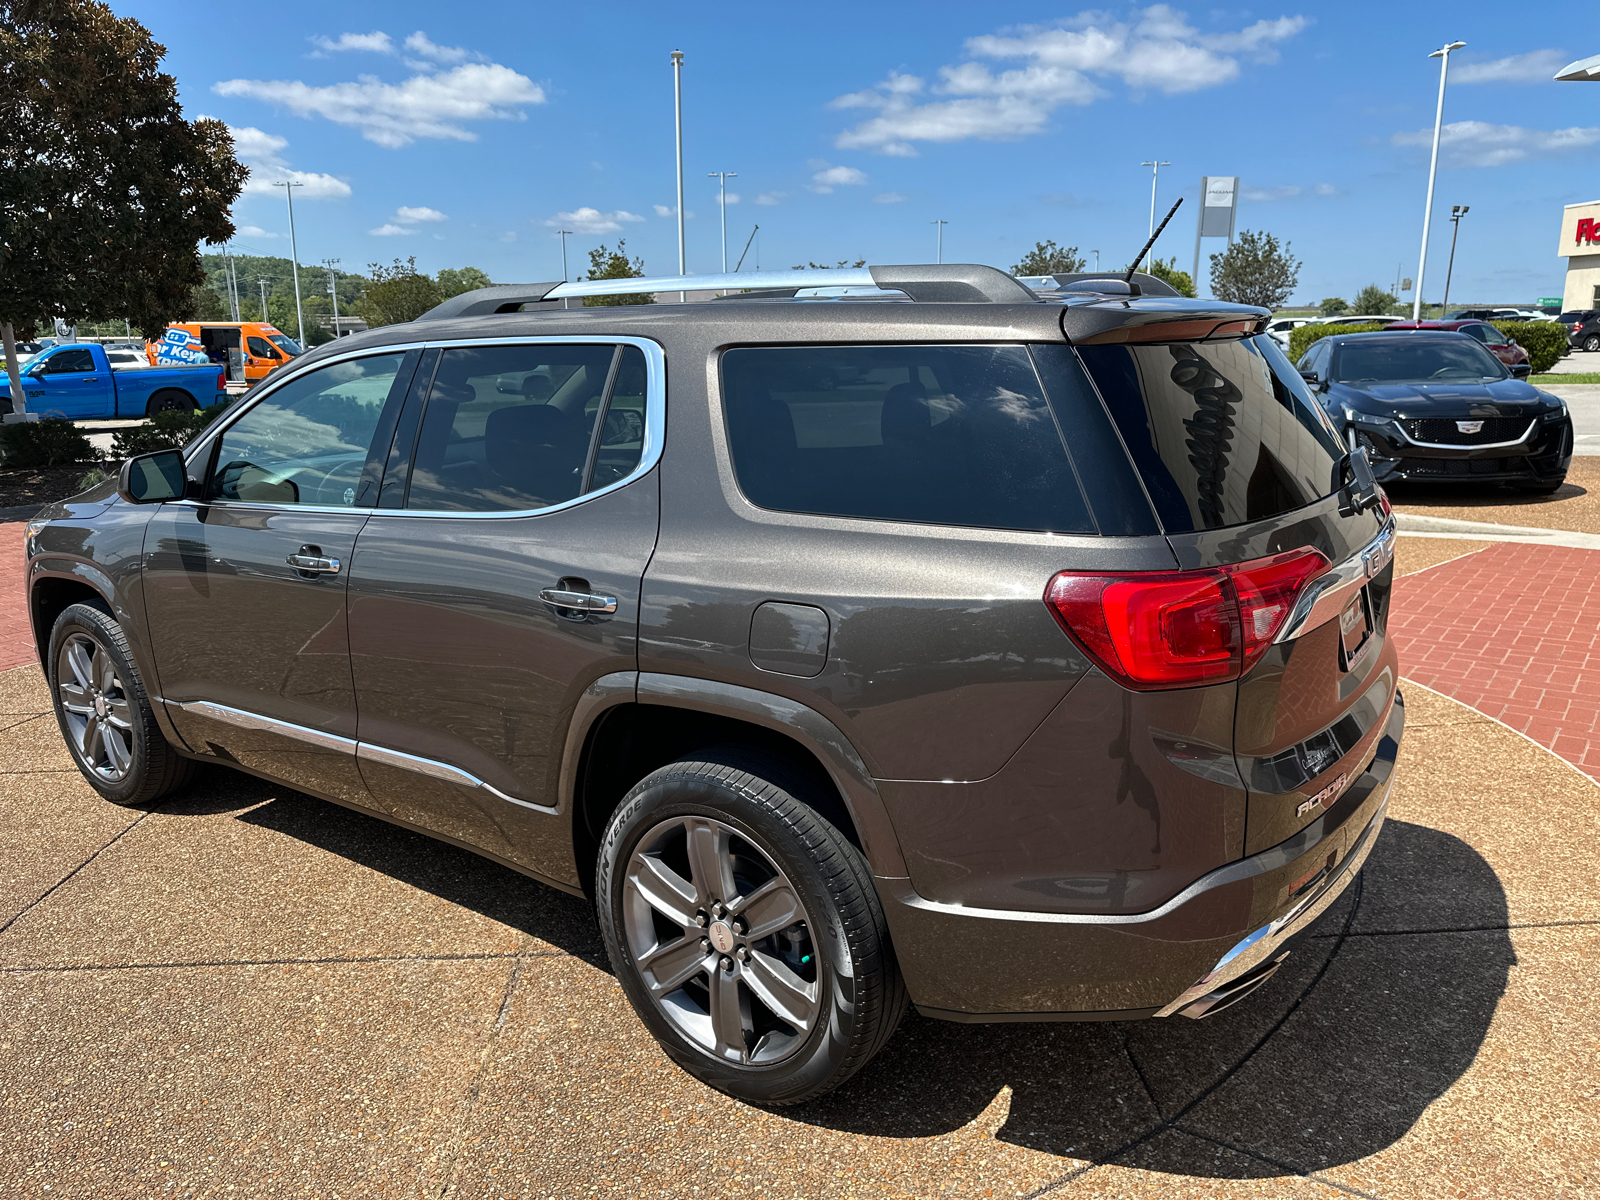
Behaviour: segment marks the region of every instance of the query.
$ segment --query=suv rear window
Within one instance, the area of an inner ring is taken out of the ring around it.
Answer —
[[[722,357],[723,391],[733,466],[742,492],[763,508],[823,515],[1028,531],[1096,532],[1076,476],[1025,346],[918,346],[878,347],[778,347],[730,349]]]
[[[1180,532],[1224,527],[1267,519],[1308,505],[1335,491],[1335,473],[1345,453],[1337,435],[1285,357],[1269,337],[1258,337],[1234,342],[1079,346],[1079,353],[1118,428],[1167,532]]]

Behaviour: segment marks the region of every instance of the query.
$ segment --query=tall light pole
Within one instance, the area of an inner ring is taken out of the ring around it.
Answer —
[[[1160,166],[1171,165],[1170,161],[1142,161],[1141,166],[1152,166],[1152,185],[1148,234],[1153,237],[1155,230],[1154,214],[1156,209],[1157,187]],[[1149,261],[1153,256],[1153,244],[1147,256],[1147,270]]]
[[[726,209],[726,178],[737,178],[737,173],[723,172],[712,172],[707,175],[719,179],[719,207],[721,211],[721,269],[723,274],[727,273]]]
[[[938,219],[931,222],[936,226],[937,240],[936,246],[937,250],[936,259],[936,263],[942,264],[942,236],[943,226],[948,224],[948,220]]]
[[[336,340],[340,335],[338,301],[334,268],[341,260],[337,258],[325,258],[322,262],[328,272],[328,282],[327,289],[332,299],[333,313],[333,333]]]
[[[566,237],[572,235],[573,231],[569,231],[562,229],[556,231],[561,240],[561,251],[563,271],[563,282],[569,281],[569,277],[567,253]]]
[[[280,181],[273,186],[285,186],[291,237],[291,263],[297,315],[297,339],[303,350],[305,341],[302,304],[298,276],[298,258],[292,204],[292,187],[305,185],[296,181]]]
[[[1449,55],[1451,51],[1464,47],[1466,43],[1456,40],[1433,52],[1428,56],[1441,58],[1441,69],[1425,209],[1418,271],[1413,306],[1413,320],[1420,320],[1423,300],[1423,292],[1429,233],[1442,123],[1442,113],[1446,86]]]
[[[1100,269],[1100,252],[1097,248],[1091,251],[1095,257],[1095,272],[1098,273]]]
[[[267,302],[267,294],[266,289],[268,281],[267,277],[258,277],[258,281],[260,288],[262,320],[264,324],[269,321]]]
[[[1450,219],[1453,225],[1451,249],[1447,269],[1447,277],[1441,309],[1441,319],[1444,318],[1448,303],[1449,289],[1453,273],[1453,261],[1459,229],[1459,222],[1470,210],[1470,206],[1453,205]]]
[[[676,176],[678,243],[678,270],[680,276],[687,274],[686,261],[683,160],[683,139],[681,73],[684,56],[682,50],[674,50],[671,55],[674,75],[676,147]],[[685,293],[679,292],[679,303],[685,302]]]

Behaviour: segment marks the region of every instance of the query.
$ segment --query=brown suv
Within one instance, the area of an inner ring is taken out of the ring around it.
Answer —
[[[796,1103],[839,1085],[884,1044],[907,1005],[958,1022],[1204,1016],[1251,992],[1360,869],[1382,825],[1403,719],[1388,620],[1393,529],[1362,452],[1349,453],[1251,308],[1179,299],[1155,280],[1081,279],[1044,293],[989,267],[945,265],[491,288],[454,298],[417,321],[345,338],[296,359],[188,447],[129,460],[119,480],[49,509],[27,531],[28,605],[63,733],[87,779],[111,802],[145,805],[182,784],[199,762],[255,773],[458,844],[594,903],[617,976],[640,1016],[686,1070],[758,1103]],[[721,289],[715,302],[564,309],[566,296]]]

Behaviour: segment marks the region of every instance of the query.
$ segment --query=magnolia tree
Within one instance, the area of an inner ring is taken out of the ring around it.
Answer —
[[[194,289],[206,279],[198,253],[199,242],[223,243],[235,232],[228,213],[248,173],[235,159],[230,131],[220,120],[184,120],[174,78],[159,69],[165,50],[137,20],[117,18],[106,5],[88,0],[8,0],[0,5],[0,162],[6,165],[0,195],[0,331],[15,409],[25,406],[14,342],[34,335],[40,322],[59,318],[69,323],[124,316],[147,337],[158,338],[169,320],[188,315]]]

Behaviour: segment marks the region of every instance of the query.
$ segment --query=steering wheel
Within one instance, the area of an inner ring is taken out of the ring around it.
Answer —
[[[304,502],[331,507],[347,507],[352,501],[345,498],[346,491],[353,493],[358,484],[365,461],[365,456],[345,458],[325,471],[310,467],[305,468],[302,477],[317,477],[314,483],[307,479],[308,485],[304,490],[313,494],[314,498]]]

